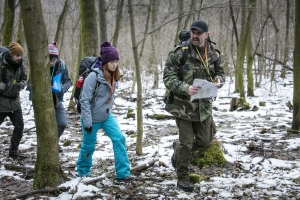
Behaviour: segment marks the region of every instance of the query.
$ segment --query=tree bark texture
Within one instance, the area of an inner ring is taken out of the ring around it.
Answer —
[[[2,45],[7,47],[12,40],[13,32],[13,28],[15,12],[15,0],[5,0],[4,13],[4,25],[2,35]]]
[[[80,13],[81,19],[80,17],[81,27],[81,32],[82,52],[82,57],[91,56],[99,56],[98,46],[100,46],[99,43],[97,25],[96,18],[95,1],[93,0],[80,0]]]
[[[295,3],[295,12],[294,39],[294,84],[293,103],[294,105],[293,114],[292,129],[295,130],[299,131],[300,127],[300,106],[299,108],[300,100],[300,78],[299,80],[300,72],[300,23],[300,1],[296,0]]]
[[[100,22],[99,20],[100,36],[100,42],[107,41],[107,22],[106,11],[107,13],[105,2],[104,0],[99,0],[99,14]]]
[[[54,39],[60,47],[62,46],[61,39],[64,34],[62,33],[64,33],[64,29],[63,29],[67,14],[68,14],[69,6],[70,8],[69,4],[69,0],[65,0],[65,2],[63,10],[59,17],[58,24],[57,22],[57,27],[55,37]]]
[[[41,0],[27,0],[25,1],[20,1],[21,7],[21,11],[24,22],[24,29],[26,41],[28,49],[29,60],[31,69],[31,83],[32,101],[34,112],[37,137],[37,157],[35,165],[33,188],[39,188],[54,187],[62,183],[65,177],[60,167],[58,151],[58,145],[57,124],[56,124],[54,107],[51,90],[48,48],[48,43],[45,23],[42,11]]]
[[[138,54],[136,43],[135,29],[134,18],[132,2],[132,0],[128,0],[128,10],[130,22],[130,26],[132,45],[133,51],[135,64],[136,70],[137,90],[137,135],[136,148],[136,152],[139,156],[143,154],[142,146],[143,136],[143,123],[142,104],[142,89],[141,76],[141,72],[139,63]]]
[[[113,38],[113,46],[117,48],[119,33],[119,32],[121,25],[122,18],[123,14],[123,10],[124,2],[126,0],[118,0],[118,5],[117,10],[116,21],[114,33]]]

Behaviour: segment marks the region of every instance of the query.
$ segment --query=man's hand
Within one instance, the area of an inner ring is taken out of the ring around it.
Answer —
[[[24,81],[20,81],[18,84],[19,89],[21,90],[25,88],[25,86],[26,86]]]
[[[197,87],[190,85],[192,86],[189,86],[188,90],[188,94],[191,96],[197,94],[197,92],[202,88]]]
[[[89,134],[92,132],[92,126],[88,128],[84,127],[86,128],[84,128],[86,133]]]
[[[6,84],[2,82],[0,82],[0,91],[4,91],[6,88]]]
[[[221,83],[221,80],[219,76],[216,76],[214,82],[217,86],[219,88],[220,88],[224,85]]]

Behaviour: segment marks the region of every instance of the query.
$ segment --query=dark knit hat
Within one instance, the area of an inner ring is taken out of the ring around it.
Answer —
[[[9,52],[10,56],[16,55],[18,54],[23,55],[23,49],[19,43],[15,42],[11,42],[9,45]]]
[[[50,57],[58,57],[59,53],[57,48],[56,47],[56,43],[57,45],[56,41],[54,41],[48,45],[48,48]]]
[[[205,32],[208,32],[208,27],[207,23],[201,20],[197,20],[193,22],[191,26],[190,30],[195,29],[201,34]]]
[[[116,48],[112,46],[111,45],[109,42],[105,41],[101,43],[100,48],[100,53],[102,64],[105,64],[110,61],[119,60],[119,56],[118,52]]]

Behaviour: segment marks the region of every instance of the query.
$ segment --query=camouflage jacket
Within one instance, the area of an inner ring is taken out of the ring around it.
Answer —
[[[197,78],[204,79],[211,82],[211,78],[214,80],[218,75],[221,82],[225,81],[224,69],[220,65],[220,60],[219,55],[212,45],[209,45],[207,55],[208,59],[209,75],[207,70],[203,64],[193,44],[189,42],[188,46],[189,52],[187,61],[180,71],[180,61],[182,54],[182,50],[181,46],[175,47],[169,54],[166,62],[166,66],[164,70],[163,80],[166,87],[168,91],[174,94],[173,100],[166,103],[165,109],[170,113],[176,117],[187,120],[196,121],[203,121],[212,115],[212,99],[197,99],[192,102],[190,100],[190,95],[188,94],[188,90],[189,86],[193,84],[194,79]]]

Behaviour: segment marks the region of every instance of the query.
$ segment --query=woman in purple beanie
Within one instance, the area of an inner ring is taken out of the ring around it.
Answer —
[[[115,48],[108,42],[102,42],[100,46],[101,48],[100,52],[101,60],[97,59],[95,63],[91,68],[92,72],[87,77],[84,82],[80,100],[81,106],[82,141],[79,155],[77,163],[77,171],[79,177],[90,176],[92,175],[91,169],[92,165],[92,157],[95,150],[95,145],[97,138],[97,133],[100,128],[102,128],[111,140],[113,144],[114,157],[115,161],[116,179],[118,181],[129,182],[134,179],[130,174],[130,165],[127,153],[125,138],[112,112],[112,108],[114,100],[115,93],[120,75],[119,66],[118,68],[119,55],[116,48]],[[96,88],[97,82],[99,86]],[[97,88],[95,92],[93,91]]]

